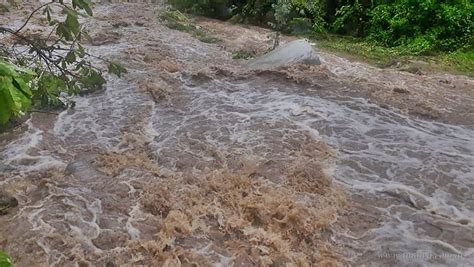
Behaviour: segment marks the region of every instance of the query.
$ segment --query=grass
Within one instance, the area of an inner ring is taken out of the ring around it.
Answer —
[[[210,35],[210,32],[198,25],[184,14],[179,11],[164,11],[159,14],[159,17],[164,23],[168,28],[188,33],[202,42],[207,43],[217,43],[221,41],[221,40]]]
[[[411,61],[424,62],[427,64],[418,64],[417,67],[430,71],[442,71],[474,77],[474,47],[449,53],[435,53],[428,55],[422,55],[416,54],[403,47],[387,48],[367,41],[359,38],[335,35],[322,35],[309,37],[316,42],[318,47],[325,50],[339,54],[352,60],[358,60],[366,62],[379,67],[386,67],[394,65],[398,63],[406,63]]]
[[[471,49],[460,50],[447,54],[441,55],[437,57],[438,63],[445,67],[449,69],[458,70],[462,72],[466,72],[470,77],[474,77],[474,48],[469,48]]]

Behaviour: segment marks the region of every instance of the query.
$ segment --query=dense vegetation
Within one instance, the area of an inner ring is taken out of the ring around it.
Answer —
[[[197,0],[169,0],[176,8],[189,12],[224,19],[230,18],[243,22],[266,24],[280,31],[292,33],[333,33],[364,38],[368,41],[387,47],[400,47],[415,54],[426,54],[438,51],[449,52],[461,49],[472,49],[474,41],[473,37],[474,23],[474,4],[469,0],[310,0]]]
[[[10,47],[0,47],[0,126],[5,124],[25,114],[32,106],[45,107],[57,107],[74,106],[73,102],[68,96],[101,88],[105,82],[101,70],[91,63],[91,59],[96,57],[88,53],[82,45],[83,38],[86,34],[79,23],[79,17],[92,16],[92,5],[90,0],[72,0],[71,3],[51,0],[35,9],[20,28],[12,29],[0,26],[0,34],[12,36],[16,43]],[[39,36],[31,37],[24,33],[27,25],[36,15],[43,16],[47,24],[49,35],[43,37]],[[109,72],[119,75],[125,71],[120,65],[112,62],[107,62]],[[9,11],[4,9],[3,13]]]

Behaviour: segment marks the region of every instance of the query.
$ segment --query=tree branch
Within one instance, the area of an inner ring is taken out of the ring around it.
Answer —
[[[14,34],[18,34],[29,22],[35,13],[39,11],[43,8],[54,3],[55,3],[54,0],[53,1],[46,3],[37,8],[33,11],[32,12],[22,26],[14,32]]]

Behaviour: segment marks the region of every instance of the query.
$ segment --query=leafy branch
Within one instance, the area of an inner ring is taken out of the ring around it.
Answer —
[[[8,122],[11,118],[23,115],[30,106],[37,104],[44,107],[65,107],[74,103],[61,96],[103,89],[105,82],[101,69],[92,64],[92,59],[97,59],[108,64],[108,72],[120,76],[127,71],[121,65],[91,54],[81,45],[82,37],[87,36],[79,22],[79,17],[86,17],[93,16],[91,0],[74,0],[69,4],[61,0],[53,0],[41,5],[33,10],[20,28],[15,30],[0,26],[0,33],[13,36],[16,43],[9,49],[3,48],[5,56],[0,58],[0,125]],[[34,16],[40,12],[45,16],[51,31],[47,38],[37,37],[30,37],[23,32]],[[56,18],[54,7],[61,10],[62,18]]]
[[[9,267],[13,266],[11,258],[4,252],[2,251],[0,251],[0,267]]]

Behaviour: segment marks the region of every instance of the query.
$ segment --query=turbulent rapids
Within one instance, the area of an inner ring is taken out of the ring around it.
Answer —
[[[17,266],[229,266],[336,266],[340,265],[403,266],[434,265],[465,266],[474,261],[474,124],[474,81],[463,76],[433,75],[420,76],[393,70],[382,70],[360,63],[353,63],[331,54],[318,53],[321,65],[295,65],[273,69],[246,68],[247,61],[232,59],[232,52],[245,48],[262,55],[270,46],[267,30],[201,19],[200,24],[222,41],[217,44],[203,43],[189,34],[167,28],[156,17],[165,8],[163,4],[101,3],[96,6],[95,19],[86,24],[92,38],[87,45],[91,52],[122,62],[130,72],[125,78],[108,77],[107,91],[76,97],[76,108],[56,114],[33,113],[24,125],[0,135],[0,185],[2,190],[16,198],[19,204],[0,217],[0,248],[10,254]],[[16,25],[22,20],[12,15],[8,23]],[[464,114],[461,119],[453,120],[454,114]],[[41,33],[40,26],[31,29]]]

